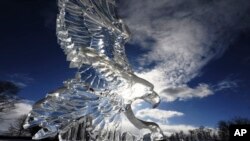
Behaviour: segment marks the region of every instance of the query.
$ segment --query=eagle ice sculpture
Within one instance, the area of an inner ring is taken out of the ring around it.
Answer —
[[[160,102],[160,98],[153,89],[154,87],[151,83],[135,75],[129,65],[125,54],[124,45],[128,40],[130,36],[128,29],[121,19],[117,18],[115,0],[58,0],[59,13],[57,19],[57,35],[59,44],[67,56],[67,60],[70,61],[70,68],[77,68],[76,77],[64,82],[64,86],[50,93],[43,99],[34,104],[33,109],[29,114],[23,128],[40,127],[39,130],[33,137],[33,139],[40,139],[58,136],[59,140],[68,140],[72,141],[76,140],[89,141],[132,141],[143,140],[147,130],[151,140],[162,140],[163,136],[162,131],[156,123],[144,121],[136,118],[131,108],[131,104],[137,99],[141,99],[151,104],[154,109]]]

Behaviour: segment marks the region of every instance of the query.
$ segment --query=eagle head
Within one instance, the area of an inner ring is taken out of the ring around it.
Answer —
[[[153,108],[157,107],[160,103],[160,98],[158,94],[154,91],[154,87],[153,84],[144,79],[141,78],[135,75],[133,75],[133,82],[131,88],[131,94],[133,97],[133,98],[132,102],[138,99],[141,99],[147,102],[152,105]]]

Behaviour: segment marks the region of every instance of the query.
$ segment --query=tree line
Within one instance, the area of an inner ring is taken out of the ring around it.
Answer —
[[[241,125],[250,124],[250,119],[238,117],[227,121],[219,121],[217,125],[217,128],[214,132],[212,129],[206,128],[202,126],[201,127],[197,129],[191,130],[187,133],[182,132],[182,131],[175,133],[174,133],[168,137],[167,138],[166,140],[169,141],[229,141],[230,133],[230,131],[229,130],[231,125]]]

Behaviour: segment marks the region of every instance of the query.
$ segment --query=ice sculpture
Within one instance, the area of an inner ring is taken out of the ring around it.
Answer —
[[[142,140],[147,130],[152,140],[161,140],[163,137],[162,131],[156,123],[144,121],[136,118],[131,108],[132,102],[138,99],[141,99],[152,104],[153,108],[157,106],[160,102],[160,98],[153,89],[153,85],[147,81],[135,75],[128,64],[124,49],[124,45],[128,40],[130,36],[128,29],[121,19],[117,18],[115,0],[58,0],[59,13],[57,19],[57,33],[58,41],[67,56],[67,60],[70,61],[70,68],[77,68],[76,77],[64,82],[64,86],[52,92],[48,93],[46,97],[34,104],[33,109],[29,114],[23,128],[30,128],[40,126],[40,130],[33,136],[33,139],[41,139],[58,135],[59,140],[73,140],[124,141],[133,141]]]

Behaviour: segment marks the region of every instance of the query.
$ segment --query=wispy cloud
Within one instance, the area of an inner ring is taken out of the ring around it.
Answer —
[[[250,3],[244,0],[235,1],[233,0],[207,1],[189,0],[190,1],[180,0],[171,1],[169,0],[154,1],[150,0],[137,0],[135,1],[129,0],[127,1],[122,1],[120,5],[120,14],[128,25],[133,35],[131,43],[138,43],[142,48],[146,48],[152,50],[147,53],[140,56],[137,60],[140,64],[137,71],[139,75],[153,83],[157,92],[163,97],[167,97],[166,100],[170,101],[177,100],[181,100],[194,97],[204,97],[212,94],[210,87],[206,84],[200,84],[194,88],[189,88],[187,83],[197,76],[201,75],[201,69],[210,61],[221,56],[238,34],[242,30],[249,26],[250,16],[246,16],[249,12]],[[174,90],[183,92],[178,96],[172,96],[173,93],[169,93],[169,90]],[[149,64],[157,64],[151,69],[144,68]],[[182,94],[187,94],[187,96],[182,97]]]
[[[29,74],[19,73],[15,73],[13,74],[9,74],[8,77],[9,81],[13,82],[13,83],[22,88],[26,87],[26,86],[34,81],[34,80]]]
[[[21,73],[15,73],[13,74],[9,74],[9,77],[15,79],[21,79],[25,81],[30,81],[28,82],[33,81],[33,78],[30,77],[29,74]]]
[[[217,85],[213,86],[214,91],[221,91],[227,89],[233,89],[238,87],[238,85],[237,81],[229,79],[225,79],[225,80],[220,81]]]

